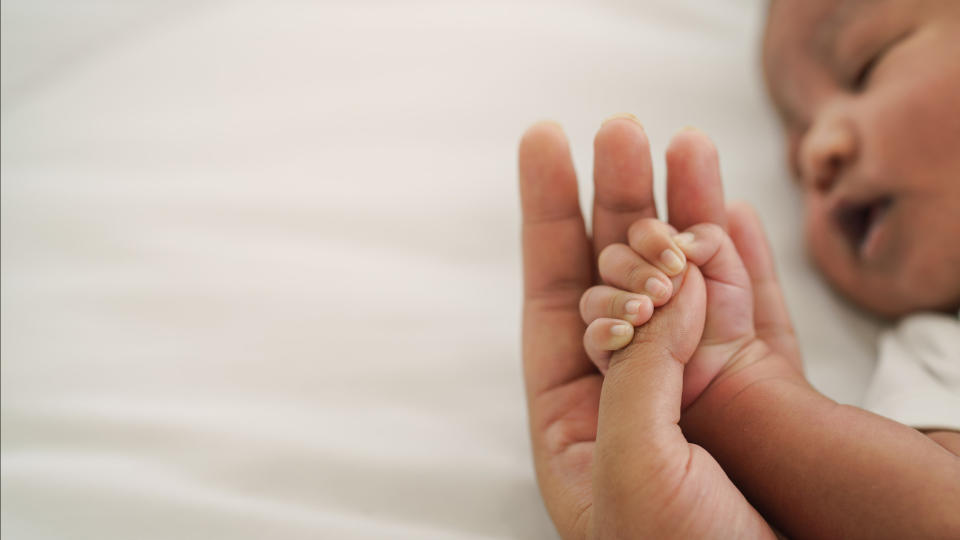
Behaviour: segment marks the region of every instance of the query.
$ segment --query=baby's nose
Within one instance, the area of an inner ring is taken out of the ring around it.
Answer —
[[[834,116],[820,119],[811,126],[802,143],[800,162],[801,173],[803,180],[813,188],[823,192],[830,191],[846,167],[850,166],[857,157],[858,143],[855,131],[850,123],[841,118]]]

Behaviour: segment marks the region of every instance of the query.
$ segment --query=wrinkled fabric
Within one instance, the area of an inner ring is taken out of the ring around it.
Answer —
[[[866,394],[864,407],[874,412],[918,429],[943,429],[960,431],[960,320],[957,316],[929,313],[908,316],[895,327],[884,332],[881,338],[879,359],[875,374]]]
[[[591,200],[591,139],[602,118],[626,110],[642,118],[652,141],[662,209],[663,151],[671,134],[690,123],[712,134],[720,149],[728,197],[753,201],[767,224],[813,382],[832,397],[857,404],[873,365],[875,328],[832,297],[802,257],[799,199],[787,177],[779,128],[765,100],[757,66],[761,0],[598,2],[195,2],[10,0],[3,3],[2,32],[2,378],[2,536],[13,539],[555,538],[536,486],[529,448],[519,346],[521,289],[515,147],[524,128],[543,117],[559,120],[570,134],[584,202]]]

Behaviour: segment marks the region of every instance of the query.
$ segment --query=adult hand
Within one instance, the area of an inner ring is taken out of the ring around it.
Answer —
[[[634,342],[615,357],[605,378],[596,371],[582,349],[583,326],[578,311],[579,295],[596,282],[595,257],[608,244],[626,241],[628,226],[639,218],[657,216],[652,194],[652,170],[648,142],[640,125],[628,118],[606,121],[595,138],[593,235],[588,238],[578,201],[576,179],[566,140],[560,127],[545,122],[528,129],[520,144],[519,167],[523,220],[524,272],[524,369],[535,465],[541,492],[555,524],[564,538],[670,537],[773,537],[773,532],[705,450],[686,441],[679,427],[683,368],[698,343],[704,322],[705,285],[698,269],[690,267],[674,300],[658,309],[651,321],[637,331]],[[697,222],[726,223],[715,152],[699,133],[684,132],[673,139],[668,154],[670,211],[678,229]],[[679,350],[668,346],[678,331],[691,336],[689,348]],[[699,303],[700,310],[677,310],[675,305]],[[744,258],[752,277],[755,268]]]

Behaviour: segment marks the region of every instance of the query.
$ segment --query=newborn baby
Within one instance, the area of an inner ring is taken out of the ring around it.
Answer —
[[[817,1],[775,0],[770,4],[763,53],[767,86],[786,130],[791,166],[804,194],[805,228],[810,253],[834,288],[867,309],[886,316],[901,316],[929,310],[948,312],[948,316],[926,314],[910,317],[882,338],[877,372],[865,400],[866,408],[919,428],[960,428],[960,327],[956,316],[960,301],[960,86],[960,2],[948,0]]]
[[[763,55],[767,84],[786,128],[790,163],[803,192],[808,250],[833,286],[853,301],[883,316],[903,316],[925,311],[944,311],[950,315],[926,313],[910,317],[882,339],[877,373],[866,397],[866,408],[918,428],[960,430],[960,327],[956,315],[960,302],[960,97],[960,3],[953,1],[816,1],[776,0],[770,6]],[[604,319],[588,330],[585,343],[589,355],[602,364],[613,346],[625,344],[633,332]],[[670,283],[661,272],[645,288],[635,288],[659,306],[669,298]],[[623,319],[637,324],[649,318],[649,302],[636,298],[628,307],[645,306],[642,312],[620,312]],[[592,303],[602,302],[614,292],[600,288],[589,295]],[[668,250],[662,255],[677,265],[681,261]],[[585,322],[591,323],[590,305],[586,304]],[[948,435],[936,435],[939,440],[959,438]],[[664,271],[670,266],[654,258]]]
[[[594,268],[580,263],[592,250],[584,243],[572,167],[559,129],[541,124],[529,130],[520,147],[525,273],[524,360],[537,477],[547,506],[563,537],[773,537],[772,524],[792,537],[960,537],[960,424],[957,309],[960,305],[960,71],[960,3],[940,0],[775,0],[770,3],[763,58],[768,87],[785,121],[793,169],[803,188],[810,253],[837,291],[876,314],[903,318],[898,329],[884,337],[877,378],[869,396],[877,410],[903,424],[826,399],[807,383],[758,220],[746,207],[724,207],[715,150],[703,133],[685,132],[676,136],[667,152],[669,225],[654,219],[648,144],[639,124],[624,118],[606,122],[595,139]],[[570,339],[579,329],[568,317],[577,308],[586,325],[582,346],[598,370],[585,369]],[[577,290],[585,292],[572,307],[568,298]],[[928,438],[903,423],[930,431]]]
[[[768,88],[785,126],[792,169],[803,190],[808,244],[812,256],[837,290],[861,305],[882,315],[897,316],[924,310],[940,310],[955,313],[960,305],[960,122],[960,3],[952,0],[775,0],[770,4],[762,59]]]

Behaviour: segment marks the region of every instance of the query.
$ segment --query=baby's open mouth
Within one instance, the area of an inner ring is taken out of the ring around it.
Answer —
[[[842,202],[836,206],[832,214],[835,221],[846,238],[855,254],[862,257],[869,242],[878,224],[889,209],[893,201],[891,196],[883,196],[860,202]]]

